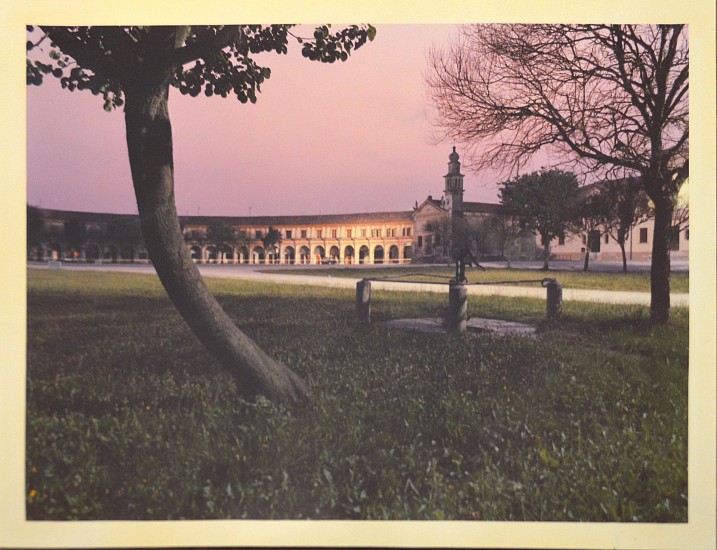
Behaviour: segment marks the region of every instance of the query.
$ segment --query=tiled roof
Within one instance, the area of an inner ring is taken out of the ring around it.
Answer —
[[[349,214],[331,214],[288,216],[179,216],[181,222],[187,225],[203,225],[220,224],[244,226],[294,226],[331,225],[355,223],[406,222],[411,222],[413,217],[413,211],[396,211],[392,212],[357,213]],[[55,218],[65,220],[75,219],[90,222],[109,222],[138,216],[134,214],[117,214],[41,209],[46,219]]]

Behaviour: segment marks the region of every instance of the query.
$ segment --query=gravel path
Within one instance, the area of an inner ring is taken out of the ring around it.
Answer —
[[[267,266],[233,265],[198,265],[202,276],[232,279],[236,279],[286,284],[309,285],[337,288],[355,288],[356,282],[361,278],[334,277],[322,275],[291,274],[259,270],[267,270]],[[563,301],[583,301],[604,303],[650,305],[650,293],[644,292],[592,290],[563,288]],[[468,295],[495,295],[546,299],[546,290],[536,284],[533,288],[508,285],[468,285]],[[148,264],[63,264],[59,269],[81,271],[103,271],[154,274],[154,268]],[[446,284],[420,284],[372,281],[372,290],[415,291],[447,293]],[[671,294],[671,305],[677,307],[689,307],[689,293]],[[48,263],[28,263],[28,268],[48,269]],[[559,272],[551,271],[551,275],[559,279]]]

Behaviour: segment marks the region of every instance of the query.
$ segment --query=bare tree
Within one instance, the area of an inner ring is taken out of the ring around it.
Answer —
[[[457,40],[445,50],[433,50],[430,55],[431,71],[427,78],[428,93],[439,114],[436,122],[441,137],[464,143],[473,169],[496,168],[516,173],[539,151],[549,149],[563,162],[572,161],[598,178],[635,176],[653,203],[655,215],[651,276],[651,318],[656,322],[668,322],[670,305],[670,244],[672,215],[680,186],[688,176],[689,162],[688,94],[689,90],[689,50],[686,30],[683,25],[480,25],[463,27]]]
[[[627,257],[625,246],[627,238],[635,226],[652,218],[653,212],[646,195],[641,188],[640,181],[634,177],[626,180],[611,180],[600,183],[600,192],[610,213],[609,217],[606,219],[605,230],[620,246],[623,265],[623,272],[627,272]]]
[[[497,216],[503,253],[507,261],[507,268],[511,267],[512,256],[514,244],[518,239],[526,234],[525,224],[521,221],[519,217],[508,212],[503,212]]]

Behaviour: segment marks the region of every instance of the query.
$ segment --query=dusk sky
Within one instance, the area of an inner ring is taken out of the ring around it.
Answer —
[[[407,210],[430,194],[440,197],[452,143],[432,144],[432,129],[424,84],[429,47],[445,45],[456,32],[455,25],[377,25],[377,38],[353,54],[346,63],[320,64],[302,58],[299,44],[290,43],[289,55],[264,54],[260,62],[272,69],[271,78],[264,83],[256,104],[242,104],[233,98],[182,96],[175,88],[170,91],[170,114],[173,126],[177,210],[180,215],[272,215],[315,214]],[[48,208],[125,213],[136,212],[124,137],[123,111],[104,112],[101,99],[89,93],[62,90],[57,79],[46,78],[44,85],[27,87],[27,201]],[[466,201],[497,202],[494,177],[465,172]]]

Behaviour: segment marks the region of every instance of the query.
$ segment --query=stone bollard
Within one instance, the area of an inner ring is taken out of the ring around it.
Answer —
[[[562,287],[558,281],[554,279],[548,279],[545,285],[547,289],[547,321],[556,321],[561,317],[562,313],[563,300],[562,299]]]
[[[449,299],[448,312],[446,320],[447,327],[450,332],[456,332],[461,333],[466,331],[467,317],[467,288],[464,284],[458,283],[452,281],[449,286]]]
[[[367,279],[363,279],[356,283],[356,312],[360,322],[368,324],[370,323],[371,309],[371,282]]]

